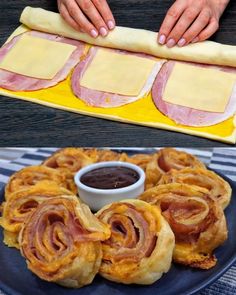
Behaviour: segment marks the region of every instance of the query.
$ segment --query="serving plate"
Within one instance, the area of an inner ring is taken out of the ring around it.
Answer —
[[[187,295],[194,294],[212,283],[222,275],[236,260],[236,238],[235,234],[236,222],[236,184],[223,175],[218,172],[226,181],[228,181],[232,188],[232,199],[230,204],[225,211],[229,234],[228,240],[221,246],[215,252],[218,261],[215,267],[209,270],[200,270],[175,264],[172,264],[171,270],[158,281],[150,286],[132,285],[124,285],[111,282],[102,278],[98,275],[91,284],[80,289],[68,289],[53,283],[46,282],[40,279],[27,269],[25,259],[21,256],[19,251],[13,248],[9,248],[3,244],[3,232],[1,227],[0,232],[0,290],[4,291],[7,295],[69,295],[100,295],[108,294],[119,295],[123,294],[148,295],[160,294],[163,295],[177,295],[175,294]],[[4,198],[4,188],[0,189],[0,203]]]

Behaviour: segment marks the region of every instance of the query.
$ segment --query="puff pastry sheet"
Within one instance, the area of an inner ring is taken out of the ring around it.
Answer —
[[[177,124],[157,110],[153,102],[150,94],[135,102],[124,106],[110,109],[99,108],[87,106],[72,93],[70,85],[70,75],[66,80],[51,88],[42,90],[25,92],[23,91],[16,92],[0,89],[0,94],[11,97],[33,102],[47,106],[86,115],[122,122],[174,131],[203,137],[228,143],[236,143],[236,131],[233,117],[219,124],[208,127],[188,127]],[[169,57],[165,48],[157,45],[156,38],[156,33],[149,31],[118,27],[108,38],[96,38],[96,45],[121,49],[143,52],[167,58],[171,58],[185,60],[195,57],[198,62],[214,63],[236,65],[235,51],[233,46],[222,45],[210,42],[185,47],[182,52],[178,47],[167,51],[172,55]],[[20,20],[30,28],[22,27],[17,29],[13,36],[17,35],[31,28],[65,36],[72,38],[77,38],[91,44],[94,43],[94,39],[74,31],[68,26],[64,22],[57,13],[50,12],[40,9],[27,7],[24,11]],[[155,53],[156,49],[159,53]],[[141,111],[145,109],[145,112]]]

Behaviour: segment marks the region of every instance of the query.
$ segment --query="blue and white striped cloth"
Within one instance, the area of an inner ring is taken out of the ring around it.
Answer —
[[[4,187],[7,182],[10,175],[26,166],[39,164],[46,158],[52,154],[58,148],[20,148],[22,149],[10,148],[6,149],[0,148],[0,190]],[[183,150],[197,156],[197,157],[211,168],[219,171],[234,181],[236,181],[236,148],[193,149],[179,149]],[[219,295],[223,294],[232,295],[236,295],[236,262],[225,274],[214,283],[198,294],[201,295],[212,295],[214,294]],[[116,150],[132,153],[153,152],[153,149],[133,148],[120,148]],[[0,291],[0,295],[4,295],[4,293]]]

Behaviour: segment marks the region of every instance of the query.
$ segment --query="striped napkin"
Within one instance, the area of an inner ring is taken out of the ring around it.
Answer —
[[[0,148],[0,190],[4,187],[7,182],[10,175],[26,166],[39,164],[46,158],[58,149],[56,148],[19,148],[21,149],[13,148]],[[220,172],[230,178],[231,180],[236,181],[236,148],[217,148],[211,149],[209,148],[199,149],[179,148],[179,149],[190,153],[196,156],[211,168]],[[236,295],[236,262],[227,272],[214,283],[199,293],[198,295],[219,295],[223,294],[232,295]],[[151,149],[135,148],[110,148],[114,150],[127,152],[129,154],[142,153],[146,152],[151,153],[160,148]],[[1,290],[0,291],[0,295],[6,295]]]

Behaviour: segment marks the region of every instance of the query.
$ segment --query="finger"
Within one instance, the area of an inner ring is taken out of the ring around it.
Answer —
[[[76,0],[80,8],[83,12],[86,15],[96,28],[97,30],[102,36],[106,36],[108,32],[108,29],[103,19],[94,5],[91,0]]]
[[[70,15],[73,19],[79,26],[83,31],[87,33],[94,38],[95,38],[98,36],[98,32],[97,30],[92,23],[88,20],[79,7],[75,1],[70,0],[69,5],[68,3],[67,9]]]
[[[208,26],[203,30],[202,31],[198,36],[199,41],[203,41],[207,39],[213,35],[219,28],[219,22],[215,19],[211,19],[211,20]]]
[[[160,44],[164,44],[166,43],[166,39],[169,34],[181,15],[183,15],[182,14],[186,7],[186,5],[185,1],[183,1],[179,0],[174,3],[168,11],[160,28],[158,36],[158,40]]]
[[[195,21],[190,27],[184,34],[180,40],[179,39],[178,46],[180,46],[180,47],[188,44],[196,38],[200,33],[208,24],[210,20],[210,15],[208,11],[204,11],[204,9],[199,15]]]
[[[167,40],[167,47],[173,47],[180,39],[189,27],[200,13],[200,8],[195,8],[197,7],[193,8],[190,8],[186,9],[172,30],[169,34]]]
[[[115,20],[108,4],[106,0],[92,0],[92,1],[97,9],[98,9],[99,13],[100,13],[104,20],[107,25],[107,26],[110,30],[114,29],[115,25]]]
[[[69,12],[68,12],[66,7],[62,4],[61,4],[59,9],[60,11],[60,13],[63,19],[72,27],[76,30],[78,30],[76,31],[80,30],[80,27],[79,26],[69,14]]]

